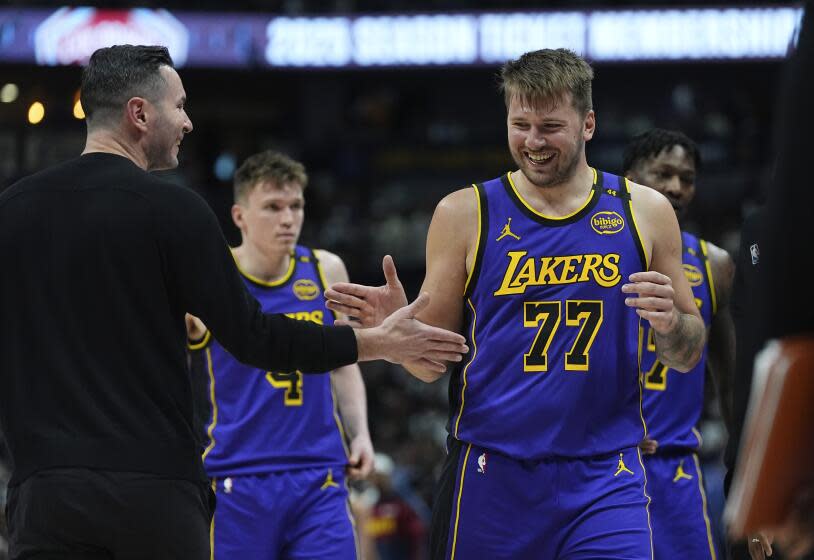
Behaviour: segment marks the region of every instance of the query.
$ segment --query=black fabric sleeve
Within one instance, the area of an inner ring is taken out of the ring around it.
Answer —
[[[219,342],[240,361],[266,370],[279,371],[325,372],[357,361],[357,345],[353,330],[348,327],[322,327],[309,322],[294,320],[279,314],[265,314],[243,284],[214,213],[200,196],[186,189],[170,188],[165,190],[167,200],[157,209],[159,236],[164,245],[161,249],[168,291],[183,308],[175,310],[182,318],[185,311],[201,318]]]
[[[730,303],[730,309],[736,333],[736,357],[732,385],[733,396],[731,425],[728,426],[729,438],[724,458],[730,477],[735,465],[752,383],[752,368],[756,354],[764,344],[760,334],[758,310],[754,300],[760,272],[765,267],[759,260],[753,264],[750,246],[757,245],[759,252],[763,245],[763,212],[759,210],[747,218],[742,225],[740,245],[736,261],[736,269]],[[758,256],[765,259],[765,251]]]
[[[803,271],[811,251],[811,210],[814,206],[814,190],[809,182],[811,151],[805,137],[814,125],[814,115],[810,109],[811,101],[814,97],[814,48],[814,1],[808,0],[805,5],[797,49],[787,62],[777,110],[775,140],[777,157],[774,176],[767,194],[764,270],[755,301],[761,311],[761,337],[766,340],[797,334],[814,332],[814,300],[807,296],[811,283],[810,276]]]

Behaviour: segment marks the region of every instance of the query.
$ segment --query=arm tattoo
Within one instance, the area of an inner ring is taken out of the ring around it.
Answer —
[[[705,328],[702,322],[698,320],[692,315],[681,313],[678,318],[678,322],[676,326],[670,333],[662,334],[654,332],[658,359],[666,366],[681,370],[689,370],[696,362],[703,348],[703,341],[705,334]]]

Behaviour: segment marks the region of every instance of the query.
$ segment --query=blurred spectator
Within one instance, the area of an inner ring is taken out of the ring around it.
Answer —
[[[363,525],[359,528],[364,540],[368,539],[375,544],[376,557],[380,560],[421,560],[425,558],[426,544],[426,524],[406,499],[398,492],[394,483],[396,467],[392,458],[382,453],[377,453],[375,459],[375,470],[368,487],[362,495],[362,502],[369,504]]]

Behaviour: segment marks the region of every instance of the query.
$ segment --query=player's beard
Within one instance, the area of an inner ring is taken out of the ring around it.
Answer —
[[[574,176],[578,164],[585,145],[585,140],[579,136],[569,159],[558,161],[557,167],[549,177],[545,178],[541,178],[533,172],[534,170],[533,164],[529,163],[527,159],[522,153],[512,155],[521,172],[532,185],[542,188],[552,188],[566,182]],[[558,152],[558,159],[563,157],[563,152]]]

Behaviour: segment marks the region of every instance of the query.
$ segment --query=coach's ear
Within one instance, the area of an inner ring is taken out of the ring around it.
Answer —
[[[146,132],[148,123],[149,101],[140,97],[131,97],[128,101],[125,107],[125,119],[127,124],[137,129],[142,132]]]

